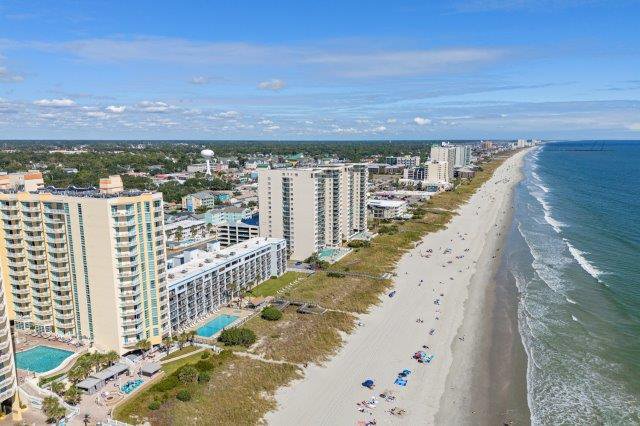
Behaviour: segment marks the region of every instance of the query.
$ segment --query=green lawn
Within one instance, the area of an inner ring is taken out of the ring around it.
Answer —
[[[186,346],[181,349],[170,354],[162,358],[161,361],[168,360],[193,352],[199,349],[198,347],[194,346]]]
[[[263,283],[259,285],[249,292],[250,295],[262,297],[270,296],[274,296],[278,290],[293,282],[296,278],[301,277],[307,276],[307,274],[295,272],[287,272],[279,277],[275,278],[271,278]]]

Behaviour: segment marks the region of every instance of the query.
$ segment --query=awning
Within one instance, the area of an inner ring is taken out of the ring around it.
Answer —
[[[147,364],[143,364],[140,370],[142,374],[148,375],[152,375],[156,373],[161,369],[161,365],[158,363],[145,363]]]

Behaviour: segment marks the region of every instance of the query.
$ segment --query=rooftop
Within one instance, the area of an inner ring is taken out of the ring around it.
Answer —
[[[405,203],[407,202],[400,200],[391,200],[375,199],[372,199],[368,200],[368,205],[384,208],[397,208],[407,204]]]
[[[243,256],[272,244],[284,243],[284,239],[261,237],[257,237],[216,251],[209,251],[198,249],[192,250],[191,253],[195,258],[181,265],[168,269],[168,286],[170,287],[190,277],[195,276],[204,271],[214,269],[232,259],[240,258]]]

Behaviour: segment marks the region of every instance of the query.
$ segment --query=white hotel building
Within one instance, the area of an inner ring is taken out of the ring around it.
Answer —
[[[171,329],[175,331],[186,326],[191,322],[215,311],[245,291],[250,289],[273,276],[281,276],[286,270],[286,244],[285,239],[257,237],[226,248],[208,251],[196,249],[184,252],[181,256],[172,258],[167,263],[168,271],[169,308]]]

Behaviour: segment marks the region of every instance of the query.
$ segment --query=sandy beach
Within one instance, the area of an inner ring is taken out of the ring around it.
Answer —
[[[459,211],[446,229],[426,236],[411,250],[404,255],[397,266],[393,297],[383,296],[380,304],[360,318],[362,325],[346,338],[345,345],[334,358],[323,366],[311,365],[306,369],[304,378],[281,390],[275,395],[280,409],[267,415],[267,423],[274,425],[307,424],[346,425],[375,420],[377,424],[495,424],[500,417],[491,411],[504,409],[491,403],[491,386],[506,370],[477,371],[490,357],[478,358],[476,352],[486,347],[486,352],[493,349],[486,344],[492,336],[488,323],[506,313],[496,310],[496,287],[494,278],[501,260],[500,248],[505,233],[511,223],[512,191],[520,176],[520,168],[525,152],[519,152],[504,162],[493,175]],[[429,364],[418,363],[411,355],[420,350],[434,356]],[[398,373],[406,369],[412,371],[406,378],[406,387],[394,384]],[[498,400],[504,393],[508,399],[514,389],[521,389],[521,383],[512,384],[495,395]],[[508,320],[505,324],[510,338],[502,335],[503,341],[513,341],[517,331]],[[396,400],[384,401],[378,395],[386,389],[392,390]],[[371,391],[360,384],[367,378],[374,380],[375,388]],[[391,415],[388,411],[396,406],[405,411],[402,416]],[[356,404],[374,397],[377,401],[366,408]]]

